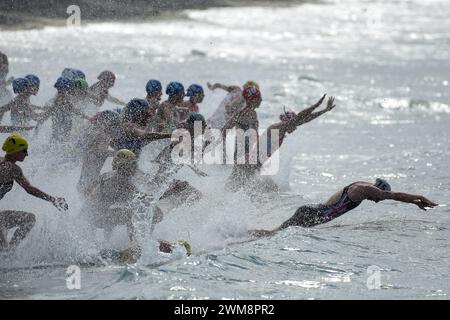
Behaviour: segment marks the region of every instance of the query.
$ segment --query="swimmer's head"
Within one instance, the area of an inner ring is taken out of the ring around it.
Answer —
[[[74,86],[74,82],[71,79],[63,77],[59,77],[54,85],[58,92],[67,92],[71,90]]]
[[[259,89],[259,84],[257,82],[250,80],[246,82],[245,82],[243,86],[243,90],[247,89],[249,87],[254,87],[258,89],[259,91],[260,87]]]
[[[123,114],[124,119],[130,122],[145,126],[147,123],[150,116],[151,116],[149,103],[145,99],[134,98],[128,102],[126,106],[123,110]]]
[[[195,103],[200,103],[203,101],[205,94],[204,96],[204,92],[203,87],[197,84],[193,84],[188,87],[186,95]]]
[[[104,71],[103,71],[98,75],[97,79],[104,83],[106,86],[106,87],[110,88],[114,86],[116,78],[116,76],[112,71],[106,70]]]
[[[179,82],[171,82],[167,85],[166,89],[166,93],[172,101],[177,103],[182,101],[185,95],[185,90],[183,85]]]
[[[30,92],[30,82],[25,78],[17,78],[13,80],[12,85],[13,91],[15,94],[19,94],[23,93]]]
[[[160,81],[153,79],[152,79],[148,81],[146,85],[146,91],[148,95],[149,96],[157,99],[160,100],[162,95],[162,86]]]
[[[131,151],[127,149],[120,149],[116,154],[113,159],[112,164],[112,169],[121,173],[123,173],[127,175],[131,175],[134,174],[137,168],[137,158],[135,154]]]
[[[247,106],[251,107],[255,109],[259,107],[262,101],[261,93],[259,89],[253,86],[250,86],[243,90],[242,95],[244,98],[247,105]]]
[[[73,80],[73,85],[74,91],[77,95],[81,97],[86,95],[89,87],[89,85],[86,80],[85,80],[81,78],[77,78]]]
[[[186,120],[186,127],[190,132],[192,136],[194,134],[195,124],[197,122],[201,122],[202,132],[206,127],[207,126],[206,121],[203,115],[199,113],[194,112],[190,112]]]
[[[94,118],[95,123],[99,125],[102,129],[108,129],[112,127],[120,125],[120,114],[112,110],[106,110],[101,112],[100,112],[95,115]]]
[[[23,161],[28,154],[27,152],[28,148],[28,142],[23,136],[14,133],[9,136],[4,142],[2,148],[3,151],[5,151],[6,155],[14,157],[14,160],[19,161]]]
[[[279,119],[283,122],[289,122],[290,120],[295,119],[297,115],[295,112],[289,111],[284,110],[284,113],[279,116]],[[288,133],[292,133],[296,129],[296,125],[294,124],[290,125],[289,123],[286,129],[286,130]]]
[[[374,186],[384,191],[391,191],[391,187],[389,183],[385,180],[380,178],[377,178],[375,184],[374,182]]]
[[[0,80],[5,79],[9,71],[9,65],[8,58],[4,53],[0,52]]]
[[[31,94],[35,95],[38,93],[40,85],[40,78],[33,74],[30,74],[25,76],[25,77],[29,82],[30,92]]]
[[[85,73],[78,69],[68,68],[66,68],[62,71],[61,76],[61,77],[73,80],[73,79],[80,78],[86,80],[86,78]]]

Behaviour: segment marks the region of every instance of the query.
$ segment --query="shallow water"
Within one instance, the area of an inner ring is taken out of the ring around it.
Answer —
[[[449,21],[446,14],[450,9],[449,1],[415,1],[330,1],[278,8],[274,7],[224,8],[185,12],[185,18],[147,23],[98,23],[71,29],[50,27],[38,30],[0,32],[0,48],[9,55],[12,75],[22,75],[33,72],[42,77],[41,93],[32,101],[41,105],[53,96],[52,83],[65,66],[79,67],[87,73],[89,83],[103,69],[113,69],[119,77],[111,93],[124,100],[144,96],[145,82],[150,78],[160,79],[164,84],[175,79],[187,84],[214,81],[236,84],[255,78],[261,85],[264,101],[258,112],[262,128],[275,122],[283,106],[297,111],[314,102],[324,93],[335,96],[338,108],[289,135],[281,151],[281,168],[276,180],[291,187],[288,192],[252,199],[243,193],[229,193],[222,187],[230,169],[203,167],[211,176],[200,180],[185,168],[178,174],[205,193],[204,199],[190,207],[173,210],[156,229],[153,237],[171,240],[189,239],[195,254],[187,259],[180,251],[171,256],[157,253],[151,245],[137,265],[89,267],[89,263],[104,244],[86,230],[78,217],[82,201],[74,188],[80,172],[78,166],[53,159],[48,143],[48,127],[32,143],[29,157],[21,166],[31,182],[52,194],[66,196],[71,208],[67,214],[58,213],[51,205],[31,197],[17,186],[0,203],[1,208],[28,210],[37,214],[37,225],[13,256],[1,256],[0,297],[36,299],[78,298],[173,299],[378,299],[447,299],[450,292],[449,275],[449,206],[425,212],[413,206],[389,201],[379,204],[367,203],[328,224],[312,229],[290,228],[269,239],[231,245],[246,240],[245,231],[254,228],[274,228],[291,215],[299,205],[323,201],[340,187],[357,180],[373,181],[377,176],[389,180],[395,190],[423,194],[441,204],[450,204],[449,126],[450,50]],[[71,264],[81,265],[81,290],[67,290],[65,268]],[[210,116],[225,95],[221,92],[208,93],[200,108],[202,113]],[[369,290],[367,286],[370,266],[380,269],[380,290]],[[117,229],[112,246],[123,246],[125,239],[123,229]],[[142,167],[152,166],[142,159]],[[168,262],[157,268],[151,264]]]

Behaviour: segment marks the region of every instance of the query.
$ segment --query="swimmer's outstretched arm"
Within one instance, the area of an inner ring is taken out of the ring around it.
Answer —
[[[0,126],[0,133],[11,133],[11,132],[23,130],[23,131],[27,130],[31,130],[35,128],[34,126],[28,126],[24,127],[18,126]]]
[[[34,196],[44,200],[52,203],[57,209],[61,211],[61,209],[66,210],[69,208],[64,198],[55,197],[51,196],[37,188],[31,185],[31,183],[27,180],[23,174],[22,170],[16,165],[15,171],[13,174],[15,180],[19,185],[23,187],[26,192]]]
[[[148,132],[138,128],[133,128],[133,134],[144,142],[150,142],[158,140],[163,139],[171,138],[172,134],[168,133]]]
[[[109,94],[108,94],[106,98],[106,100],[112,103],[117,104],[122,106],[126,106],[126,103],[122,101],[117,98],[114,97]]]
[[[392,200],[402,202],[409,203],[417,205],[420,209],[425,210],[428,208],[432,208],[438,205],[437,204],[428,199],[423,196],[399,192],[383,191],[379,189],[374,186],[364,186],[362,190],[363,194],[367,200],[371,200],[376,202],[386,200]]]
[[[91,117],[88,116],[84,113],[78,109],[74,107],[73,108],[72,110],[74,114],[82,118],[87,120],[91,120]]]
[[[301,124],[303,124],[313,120],[318,117],[325,113],[330,111],[336,107],[336,106],[334,103],[334,97],[331,97],[328,99],[327,106],[324,110],[313,112],[307,116],[303,119]]]
[[[233,90],[240,89],[240,87],[239,86],[231,85],[227,85],[219,83],[216,83],[212,84],[208,82],[207,85],[210,90],[214,90],[218,88],[219,88],[228,92],[232,92]]]

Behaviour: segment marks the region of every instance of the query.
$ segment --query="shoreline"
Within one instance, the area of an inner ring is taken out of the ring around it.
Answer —
[[[149,22],[161,19],[166,19],[182,17],[182,11],[192,9],[203,10],[211,8],[241,7],[254,6],[275,6],[279,7],[305,3],[307,0],[283,0],[279,1],[259,0],[246,0],[242,1],[236,0],[169,0],[165,1],[151,0],[130,0],[125,4],[119,0],[111,0],[107,2],[99,0],[90,1],[88,0],[77,0],[81,13],[81,23],[85,22],[89,23],[108,22]],[[42,0],[37,3],[32,0],[5,0],[0,3],[0,31],[11,31],[18,30],[37,29],[49,26],[65,26],[67,19],[70,15],[66,11],[69,6],[75,4],[73,0]],[[309,2],[317,2],[313,0]]]

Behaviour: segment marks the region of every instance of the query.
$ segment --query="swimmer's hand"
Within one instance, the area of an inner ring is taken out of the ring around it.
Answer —
[[[418,196],[417,198],[413,200],[413,204],[417,205],[419,208],[425,211],[428,209],[426,208],[430,209],[438,205],[430,200],[422,196]]]
[[[67,204],[65,199],[61,197],[56,197],[51,199],[52,204],[60,211],[65,210],[63,211],[67,211],[68,209],[68,204]]]
[[[325,94],[312,106],[311,107],[315,109],[316,108],[322,104],[327,94]]]
[[[215,83],[214,85],[208,82],[207,81],[207,85],[208,89],[212,90],[212,91],[216,89],[217,87]]]
[[[328,100],[326,109],[324,110],[329,111],[333,110],[332,109],[336,107],[336,105],[334,103],[335,100],[334,97],[331,96]]]

